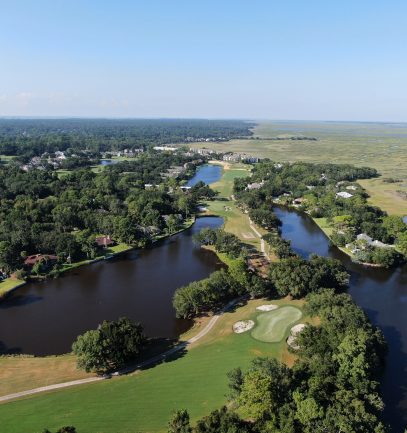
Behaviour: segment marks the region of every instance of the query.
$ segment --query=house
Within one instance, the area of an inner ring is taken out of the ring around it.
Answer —
[[[161,215],[162,219],[167,223],[171,216],[175,217],[178,221],[178,222],[182,222],[183,220],[183,218],[181,214],[172,214],[168,215]]]
[[[98,247],[106,248],[109,246],[113,245],[115,242],[111,239],[109,235],[105,236],[100,236],[96,237],[95,241]]]
[[[251,163],[249,164],[258,163],[260,160],[260,158],[258,157],[248,155],[244,155],[243,157],[242,155],[242,162]]]
[[[50,264],[51,264],[55,263],[58,259],[59,258],[55,255],[51,255],[35,254],[36,255],[31,255],[26,258],[24,262],[24,266],[30,267],[34,266],[36,263],[41,262],[46,262]]]
[[[197,153],[201,155],[210,155],[216,153],[216,151],[209,149],[205,148],[201,148],[194,150],[196,149],[191,148],[190,150]]]
[[[159,151],[170,151],[172,152],[177,150],[177,148],[176,147],[164,146],[156,146],[152,149]]]
[[[373,239],[371,237],[364,233],[362,233],[357,235],[357,240],[360,241],[365,241],[369,246],[373,241]]]
[[[372,246],[380,248],[384,248],[393,247],[392,245],[389,245],[382,242],[378,240],[374,240],[371,244]]]
[[[246,189],[248,190],[252,190],[259,189],[264,185],[264,181],[263,181],[259,183],[257,183],[255,182],[247,185]]]
[[[223,155],[222,160],[228,162],[240,162],[241,159],[240,155],[231,153],[228,153]]]
[[[394,246],[392,245],[386,244],[378,240],[374,240],[369,236],[363,233],[358,235],[357,236],[357,240],[360,241],[365,241],[369,246],[381,248],[391,248]]]
[[[353,195],[345,191],[342,191],[335,194],[337,195],[335,196],[347,199],[353,197]]]
[[[55,154],[55,158],[59,160],[65,160],[66,158],[66,156],[64,152],[60,151],[56,151]]]
[[[352,190],[354,191],[358,189],[357,186],[353,185],[350,185],[345,188],[348,190]]]

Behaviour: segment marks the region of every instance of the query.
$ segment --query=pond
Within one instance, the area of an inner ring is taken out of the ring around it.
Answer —
[[[200,248],[194,244],[192,236],[205,227],[217,228],[223,224],[223,219],[216,217],[205,217],[197,219],[194,225],[187,230],[160,242],[150,249],[142,250],[133,250],[112,260],[99,262],[79,268],[64,275],[58,279],[45,281],[41,283],[30,283],[13,292],[9,297],[0,303],[0,353],[24,353],[38,355],[61,354],[70,351],[72,343],[78,335],[89,329],[94,329],[103,319],[114,320],[121,316],[127,316],[131,319],[143,323],[147,336],[176,338],[191,326],[191,321],[175,319],[175,312],[172,306],[172,298],[176,289],[192,281],[202,279],[223,266],[214,253]],[[219,179],[221,175],[221,166],[214,173],[213,166],[206,165],[198,169],[194,178],[210,183]]]
[[[195,185],[200,181],[202,181],[206,184],[210,184],[218,181],[222,174],[222,166],[213,164],[208,164],[202,166],[198,169],[193,177],[187,182],[186,186],[191,187]]]
[[[99,262],[72,271],[57,279],[38,283],[30,283],[12,293],[7,299],[0,303],[0,333],[1,351],[9,353],[26,353],[38,355],[59,354],[68,352],[76,336],[89,329],[93,329],[105,319],[114,320],[121,316],[126,316],[143,324],[147,335],[151,337],[177,337],[191,326],[189,321],[176,319],[172,303],[172,297],[175,289],[192,281],[202,279],[221,267],[216,255],[195,245],[192,238],[193,234],[205,227],[218,227],[222,225],[223,219],[215,217],[198,218],[192,228],[165,240],[150,249],[142,250],[133,250],[116,259]]]
[[[357,304],[364,309],[371,321],[381,329],[384,334],[389,346],[386,369],[383,379],[382,388],[386,406],[385,413],[385,420],[391,424],[394,432],[403,432],[407,422],[407,279],[407,265],[394,269],[382,269],[365,267],[352,262],[349,257],[337,248],[330,246],[328,239],[311,218],[306,215],[282,208],[275,208],[276,215],[282,220],[282,237],[291,240],[292,246],[297,253],[306,258],[312,253],[341,260],[351,274],[349,292]]]
[[[118,164],[116,163],[120,162],[120,160],[108,159],[101,159],[99,165],[104,166]]]

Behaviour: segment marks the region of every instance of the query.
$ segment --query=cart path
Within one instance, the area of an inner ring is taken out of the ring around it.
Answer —
[[[260,238],[261,244],[261,251],[265,257],[269,260],[269,258],[265,250],[265,242],[261,234],[256,228],[253,223],[251,219],[249,219],[250,226],[258,238]]]
[[[231,301],[209,320],[206,326],[196,335],[185,341],[181,342],[172,348],[156,356],[134,366],[125,368],[108,376],[100,376],[88,378],[50,385],[36,388],[11,394],[0,396],[0,402],[5,402],[23,397],[45,392],[101,381],[110,378],[118,377],[123,374],[135,373],[140,371],[144,367],[165,360],[168,356],[186,348],[187,346],[196,342],[206,336],[211,330],[224,312],[226,312],[243,298],[239,298]]]

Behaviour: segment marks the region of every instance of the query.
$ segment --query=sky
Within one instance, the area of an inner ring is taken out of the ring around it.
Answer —
[[[94,0],[0,0],[0,116],[159,117],[383,121],[407,122],[407,1],[339,0],[334,1],[292,0],[187,0],[118,0],[114,1]]]

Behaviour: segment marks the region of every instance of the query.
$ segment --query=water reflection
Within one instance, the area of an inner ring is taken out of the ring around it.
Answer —
[[[407,421],[407,328],[406,324],[407,290],[407,265],[394,269],[385,269],[365,267],[352,262],[347,255],[335,247],[330,246],[327,237],[309,217],[283,208],[275,208],[276,214],[283,221],[282,236],[286,239],[291,240],[294,250],[303,257],[308,258],[311,253],[337,258],[344,263],[351,275],[349,292],[357,304],[362,307],[374,324],[380,327],[389,345],[389,351],[387,359],[387,365],[382,384],[383,393],[386,406],[385,413],[385,420],[391,424],[394,432],[403,432]]]

